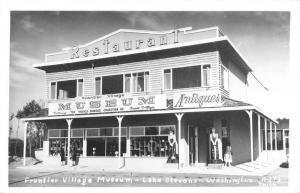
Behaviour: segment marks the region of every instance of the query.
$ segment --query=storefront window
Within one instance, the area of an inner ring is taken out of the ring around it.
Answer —
[[[61,148],[64,148],[66,157],[68,153],[67,151],[68,145],[68,139],[66,138],[50,138],[49,141],[49,155],[52,156],[59,156],[61,151]],[[83,151],[83,139],[81,138],[71,138],[70,141],[71,148],[74,147],[75,147],[78,155],[82,155]]]
[[[98,138],[87,138],[87,156],[118,156],[118,137],[100,137]],[[126,153],[126,137],[121,137],[121,155],[123,155],[123,153]]]
[[[171,130],[175,132],[175,127],[173,126],[151,126],[147,127],[136,127],[130,128],[130,154],[131,156],[140,157],[146,156],[147,157],[164,157],[169,156],[169,152],[170,146],[168,142],[168,136]]]
[[[149,157],[165,157],[169,155],[169,150],[170,146],[168,142],[168,137],[166,136],[151,136],[145,137],[147,136],[143,137],[131,137],[130,142],[131,140],[131,156],[140,157],[146,156]]]

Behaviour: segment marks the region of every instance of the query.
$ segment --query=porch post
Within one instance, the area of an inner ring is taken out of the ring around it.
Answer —
[[[273,141],[272,132],[272,123],[273,122],[269,121],[270,127],[270,138],[271,152],[273,150],[273,146],[272,141]]]
[[[127,157],[130,157],[130,142],[129,131],[130,133],[128,126],[126,129],[127,133],[126,131],[126,153]]]
[[[118,140],[118,155],[119,159],[121,156],[121,125],[123,117],[124,116],[118,116],[116,117],[118,121],[118,129],[119,133]]]
[[[259,155],[261,151],[261,129],[260,116],[261,115],[257,114],[258,118],[258,141]]]
[[[70,142],[71,128],[71,124],[73,119],[66,119],[68,126],[68,148],[67,153],[68,151],[68,155],[67,159],[68,157],[67,165],[71,166],[69,165],[71,165],[70,156],[70,148],[71,150],[70,146]]]
[[[250,145],[251,159],[251,163],[253,160],[253,125],[252,118],[253,120],[252,115],[253,113],[252,112],[254,111],[250,110],[246,110],[247,113],[249,117],[250,123]]]
[[[176,115],[178,122],[178,156],[179,154],[178,158],[179,156],[178,164],[178,168],[180,168],[182,163],[182,160],[185,159],[181,156],[183,156],[181,139],[181,122],[182,116],[185,114],[183,113],[178,113],[174,114]]]
[[[23,143],[24,141],[23,150],[23,166],[26,166],[26,151],[27,137],[27,129],[28,121],[25,121],[24,124],[24,139]]]
[[[274,130],[275,134],[275,150],[277,150],[277,127],[276,123],[274,123],[274,127],[275,131]]]
[[[87,155],[87,147],[86,134],[86,129],[82,130],[84,131],[84,135],[82,136],[84,136],[83,141],[83,157],[86,157]]]
[[[264,119],[265,123],[265,130],[264,128],[265,132],[265,150],[267,151],[268,150],[267,145],[267,122],[266,118]]]

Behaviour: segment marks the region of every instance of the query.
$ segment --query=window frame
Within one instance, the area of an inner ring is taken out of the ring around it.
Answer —
[[[230,86],[229,85],[229,70],[225,65],[221,65],[220,67],[221,71],[220,75],[221,77],[221,88],[222,88],[227,91],[229,91]],[[225,73],[223,73],[223,69],[226,70],[227,78],[226,83],[227,81],[226,85],[228,86],[225,86]]]
[[[85,96],[85,91],[84,86],[85,78],[83,77],[80,77],[76,78],[70,78],[62,79],[55,81],[49,81],[48,98],[48,100],[66,100],[73,99]],[[58,96],[57,89],[58,82],[71,81],[73,80],[76,81],[76,97],[72,98],[70,98],[58,99],[57,94]],[[79,80],[83,80],[82,85],[82,96],[78,96],[78,89],[79,91],[78,86],[79,85],[78,82]],[[53,99],[51,99],[51,84],[54,83],[55,83],[55,98]]]
[[[207,88],[212,87],[211,76],[212,78],[212,64],[210,63],[200,63],[202,64],[194,65],[196,64],[181,65],[174,67],[166,67],[162,69],[162,87],[163,91],[167,91],[178,90],[185,89],[202,88]],[[179,68],[190,67],[194,67],[196,66],[200,66],[201,70],[201,86],[197,87],[177,88],[175,90],[173,87],[173,69]],[[209,79],[208,77],[209,83],[209,85],[208,86],[204,86],[203,83],[203,66],[210,66],[209,75]],[[164,78],[165,73],[163,72],[166,70],[170,70],[170,79],[171,79],[170,83],[171,83],[170,87],[171,87],[170,89],[166,89],[165,86],[165,76]]]
[[[134,94],[147,93],[151,92],[151,85],[150,74],[150,70],[145,69],[145,70],[140,71],[140,70],[128,72],[127,73],[123,73],[123,94]],[[144,77],[144,91],[138,92],[139,91],[134,92],[133,89],[133,74],[140,74],[138,73],[143,73]],[[125,81],[126,83],[125,79],[126,75],[127,75],[130,74],[130,92],[125,92]],[[146,86],[146,73],[148,73],[148,88],[147,86],[148,90],[147,91],[145,90]]]
[[[102,96],[102,84],[103,83],[102,79],[103,81],[102,76],[95,76],[94,79],[94,95],[96,96]],[[100,94],[98,95],[96,92],[96,79],[99,78],[100,78]]]

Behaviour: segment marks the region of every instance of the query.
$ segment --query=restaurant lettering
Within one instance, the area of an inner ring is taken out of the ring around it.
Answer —
[[[136,96],[129,96],[131,97],[120,95],[114,95],[116,96],[96,97],[82,97],[81,99],[77,99],[73,101],[65,102],[49,102],[49,116],[58,115],[83,114],[99,113],[112,112],[135,111],[143,110],[166,109],[167,106],[166,101],[166,95],[158,95]]]
[[[212,107],[221,106],[223,103],[223,99],[220,92],[210,92],[204,91],[206,92],[194,92],[182,93],[178,93],[174,95],[174,100],[173,102],[174,106],[172,107],[177,108],[195,108],[208,107]]]
[[[102,54],[106,54],[119,52],[122,50],[127,51],[136,49],[135,50],[148,47],[167,45],[168,41],[167,42],[167,37],[166,35],[162,35],[157,39],[150,37],[146,39],[131,40],[127,40],[122,43],[114,42],[112,42],[108,39],[103,40],[100,46],[95,46],[91,48],[81,48],[77,46],[74,46],[70,51],[70,59],[80,58],[83,57],[96,56]],[[179,42],[178,35],[179,30],[177,28],[175,31],[174,29],[173,43],[177,43]]]

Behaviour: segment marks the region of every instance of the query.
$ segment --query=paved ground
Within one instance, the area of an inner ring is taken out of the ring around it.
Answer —
[[[50,170],[38,168],[34,169],[25,167],[25,168],[10,169],[9,174],[9,187],[83,187],[101,187],[128,186],[139,187],[160,186],[158,187],[167,186],[188,186],[192,187],[205,186],[287,186],[288,182],[288,169],[284,168],[279,168],[264,176],[228,175],[184,173],[143,173],[123,171],[124,172],[112,171],[97,171],[79,170],[76,168],[69,168]]]

